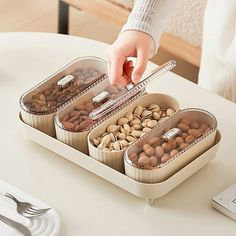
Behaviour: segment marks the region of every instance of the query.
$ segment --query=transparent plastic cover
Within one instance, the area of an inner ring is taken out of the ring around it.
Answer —
[[[92,57],[82,57],[73,61],[30,90],[21,97],[20,102],[21,107],[24,111],[35,114],[49,114],[54,112],[62,105],[66,102],[85,91],[91,86],[103,77],[104,74],[106,74],[106,62],[100,58]]]
[[[132,83],[130,83],[121,89],[120,90],[116,95],[116,96],[111,97],[104,103],[99,107],[91,112],[89,115],[90,118],[94,120],[98,119],[102,117],[116,108],[127,102],[129,99],[140,93],[144,93],[146,87],[148,83],[170,70],[174,67],[175,67],[176,63],[173,59],[164,64],[159,67],[153,71],[152,70],[151,74],[140,82],[136,84]],[[105,96],[109,97],[109,95],[105,93],[104,96]]]

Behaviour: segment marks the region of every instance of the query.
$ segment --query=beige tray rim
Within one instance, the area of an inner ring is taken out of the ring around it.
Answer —
[[[217,130],[217,137],[214,146],[209,149],[203,154],[190,163],[175,174],[163,182],[151,184],[142,183],[134,180],[127,176],[92,158],[73,148],[50,136],[34,128],[23,122],[19,113],[19,120],[24,132],[28,138],[50,150],[62,157],[72,162],[89,171],[113,184],[130,193],[138,197],[146,199],[150,201],[151,200],[159,198],[163,196],[196,172],[214,158],[220,142],[221,138],[220,132]]]

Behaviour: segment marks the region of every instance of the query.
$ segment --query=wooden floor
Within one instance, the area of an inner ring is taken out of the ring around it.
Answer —
[[[47,32],[57,32],[57,22],[58,0],[8,0],[0,0],[0,32],[22,31]],[[108,43],[112,43],[116,38],[120,30],[118,26],[106,21],[93,16],[85,12],[70,8],[70,34],[94,39]],[[177,62],[177,66],[174,70],[176,73],[194,82],[198,81],[197,80],[199,68],[183,61],[169,54],[162,50],[159,50],[158,54],[151,60],[155,63],[160,64],[170,59],[175,59]]]

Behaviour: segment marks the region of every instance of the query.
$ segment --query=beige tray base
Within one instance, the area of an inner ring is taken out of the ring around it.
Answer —
[[[92,158],[65,144],[56,139],[49,136],[38,130],[31,127],[23,122],[20,117],[20,123],[22,127],[25,134],[31,139],[37,143],[56,153],[66,159],[72,162],[89,171],[123,189],[136,196],[147,200],[151,204],[154,199],[162,197],[174,188],[196,172],[214,158],[218,148],[221,137],[219,131],[217,133],[216,140],[214,146],[186,166],[175,174],[166,180],[162,182],[154,184],[147,184],[135,181],[127,176]]]

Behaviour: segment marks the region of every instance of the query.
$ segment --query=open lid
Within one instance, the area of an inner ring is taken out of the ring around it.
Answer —
[[[108,100],[99,107],[91,112],[89,115],[90,118],[94,120],[98,119],[109,113],[126,102],[131,98],[140,93],[140,94],[144,93],[146,87],[149,82],[165,73],[175,67],[176,63],[174,60],[171,60],[153,70],[149,76],[148,76],[140,82],[136,84],[132,82],[127,85],[120,90],[116,95],[117,96],[109,96],[109,91],[104,91],[99,94],[93,98],[93,101],[99,101],[104,97],[110,97]]]

